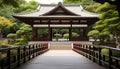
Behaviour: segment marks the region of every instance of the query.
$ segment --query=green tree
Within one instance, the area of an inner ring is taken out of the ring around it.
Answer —
[[[99,34],[99,38],[102,38],[103,36],[103,34],[107,39],[111,34],[113,38],[114,38],[117,45],[118,46],[115,46],[119,48],[120,46],[120,38],[119,40],[120,34],[119,36],[120,32],[120,20],[118,12],[116,10],[116,6],[112,5],[108,3],[105,3],[97,9],[97,13],[98,11],[101,15],[99,17],[99,21],[97,21],[93,27],[94,29],[99,31],[100,33]],[[101,34],[102,36],[100,36]]]
[[[63,35],[57,33],[53,35],[56,37],[56,41],[58,41],[58,38],[62,36]]]
[[[31,35],[30,37],[32,29],[31,26],[23,23],[23,25],[22,23],[20,28],[16,33],[20,38],[24,38],[28,40],[28,41],[31,40]]]
[[[63,3],[68,4],[81,4],[85,10],[92,12],[96,12],[94,11],[102,4],[98,3],[97,3],[92,0],[64,0]]]
[[[9,5],[13,6],[14,7],[19,7],[19,3],[20,4],[24,2],[24,0],[0,0],[0,6]]]
[[[93,30],[89,32],[88,35],[88,36],[92,37],[96,42],[99,36],[99,33],[101,33],[97,30]]]
[[[94,1],[104,4],[106,2],[111,3],[109,4],[115,5],[118,7],[116,9],[119,13],[119,17],[120,15],[120,0],[94,0]]]
[[[84,9],[91,12],[96,12],[96,9],[100,6],[102,5],[99,3],[94,3],[92,4],[91,4],[84,6]]]
[[[8,43],[11,44],[13,44],[14,43],[16,38],[17,38],[17,34],[11,33],[7,35],[7,38],[12,38],[10,39],[9,39]]]
[[[84,5],[93,3],[93,0],[63,0],[63,3],[68,4],[83,4]]]
[[[74,32],[72,32],[72,37],[78,37],[80,35],[78,33]]]
[[[49,33],[48,29],[38,28],[37,31],[37,33],[39,37],[43,37],[50,34],[47,33]],[[44,30],[44,31],[43,32],[43,30]]]
[[[32,1],[26,2],[22,4],[20,4],[19,8],[17,8],[13,11],[16,13],[24,13],[31,12],[35,10],[36,10],[36,8],[39,4],[39,3],[33,0]]]
[[[10,20],[6,19],[8,18],[2,17],[0,15],[0,38],[4,37],[3,36],[3,31],[4,33],[3,29],[5,28],[9,28],[14,25],[13,24]]]
[[[69,34],[67,33],[62,36],[68,40],[69,38]]]
[[[63,3],[68,4],[70,4],[81,3],[82,0],[63,0]]]

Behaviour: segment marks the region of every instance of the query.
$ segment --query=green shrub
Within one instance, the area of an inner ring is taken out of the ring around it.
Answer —
[[[5,53],[0,53],[0,60],[7,57],[7,54]]]
[[[78,33],[72,32],[72,37],[78,37],[80,35]]]
[[[120,51],[112,50],[112,52],[113,56],[118,57],[120,57]]]
[[[112,56],[119,57],[120,57],[120,51],[112,50]],[[105,48],[101,50],[101,53],[104,54],[109,54],[109,49],[105,49]]]
[[[104,49],[101,50],[101,53],[104,54],[109,54],[109,50],[104,48]]]
[[[94,41],[93,44],[98,45],[100,45],[100,41]]]
[[[13,44],[18,45],[24,45],[28,43],[28,41],[24,38],[19,38],[15,40],[17,41]]]
[[[17,50],[12,50],[11,53],[11,55],[17,55]]]
[[[64,34],[63,37],[68,39],[69,38],[69,34],[67,33],[68,34]]]
[[[9,38],[15,39],[17,36],[17,34],[16,34],[11,33],[6,36]]]
[[[54,36],[59,37],[63,36],[60,34],[54,34]]]

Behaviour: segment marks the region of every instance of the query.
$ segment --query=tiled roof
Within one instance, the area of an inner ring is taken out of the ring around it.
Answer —
[[[13,16],[24,17],[46,17],[42,15],[44,14],[51,11],[52,10],[56,8],[59,4],[40,4],[37,9],[36,11],[28,13],[22,14],[13,14]],[[68,5],[64,4],[66,5],[62,4],[60,5],[69,11],[73,13],[79,15],[76,17],[98,17],[98,14],[89,12],[85,10],[84,10],[82,6],[77,4],[75,5],[76,4],[72,5]],[[56,16],[61,17],[65,17],[63,16],[68,17],[70,16],[68,15],[69,16],[65,15],[51,15],[49,16],[45,16],[48,17],[58,17]]]

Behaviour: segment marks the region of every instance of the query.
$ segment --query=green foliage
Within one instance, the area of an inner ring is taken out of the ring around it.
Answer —
[[[18,31],[17,30],[15,34],[13,33],[8,34],[7,36],[8,38],[12,38],[14,40],[10,40],[9,44],[10,42],[10,44],[21,45],[27,44],[29,40],[30,42],[31,38],[31,33],[32,29],[31,26],[23,23],[22,25],[21,23],[20,29]]]
[[[99,31],[98,36],[101,42],[103,43],[109,41],[107,40],[112,40],[114,36],[116,40],[119,36],[118,34],[120,33],[119,30],[120,32],[119,26],[120,28],[120,24],[118,23],[120,23],[120,19],[117,11],[116,10],[116,6],[112,5],[108,3],[104,3],[104,4],[99,7],[98,7],[96,11],[100,13],[101,15],[99,17],[99,21],[96,22],[93,27],[93,30],[98,30]],[[96,34],[92,34],[95,36],[96,36]],[[118,41],[117,41],[118,43],[120,42]]]
[[[13,12],[13,7],[9,6],[3,6],[5,7],[0,7],[0,16],[2,16],[8,18],[8,19],[13,21],[15,19],[11,16]]]
[[[84,8],[86,10],[91,12],[95,12],[95,10],[102,4],[98,3],[97,3],[92,0],[64,0],[63,3],[68,4],[81,4]]]
[[[38,28],[37,31],[38,36],[41,37],[48,35],[48,29],[46,29]]]
[[[67,39],[69,38],[69,34],[67,33],[62,36]]]
[[[0,41],[0,46],[3,42],[4,41]]]
[[[92,3],[94,4],[86,5],[84,6],[85,10],[92,12],[96,12],[96,9],[100,6],[102,5],[99,3]]]
[[[7,41],[3,40],[0,40],[0,49],[1,47],[4,48],[9,47],[10,46]]]
[[[100,7],[96,9],[96,12],[103,13],[111,9],[114,10],[116,9],[116,6],[110,4],[106,2],[107,3],[102,4],[104,5],[98,6]]]
[[[20,6],[19,5],[20,0],[1,0],[0,2],[0,6],[6,5],[10,5],[16,7]]]
[[[2,17],[0,15],[0,38],[4,37],[3,36],[3,33],[6,31],[2,31],[4,30],[2,29],[9,28],[14,25],[13,24],[10,20],[6,19],[8,18]]]
[[[4,37],[8,36],[6,35],[10,33],[15,33],[17,29],[18,31],[20,23],[21,22],[19,22],[12,17],[13,12],[14,8],[10,6],[3,6],[5,7],[0,7],[1,11],[0,9],[0,16],[4,17],[11,21],[13,24],[13,26],[9,28],[5,27],[2,29],[3,34],[4,36],[2,37]]]
[[[13,24],[11,21],[4,17],[1,17],[0,15],[0,29],[2,29],[4,27],[11,27]]]
[[[17,39],[17,34],[11,33],[7,35],[7,38],[11,38],[12,39],[8,39],[8,43],[10,44],[14,44],[16,37]]]
[[[112,56],[119,57],[120,57],[120,52],[116,50],[112,50]],[[103,48],[101,51],[102,54],[106,54],[109,55],[109,49],[107,49]]]
[[[38,6],[38,2],[34,1],[29,1],[31,2],[26,2],[20,5],[20,7],[16,9],[15,10],[16,13],[23,13],[30,12],[37,9],[35,8]]]
[[[61,34],[68,33],[70,31],[67,29],[61,29],[60,32]],[[59,30],[58,29],[58,31],[59,31]]]
[[[29,43],[27,42],[31,40],[31,33],[32,29],[31,26],[23,23],[23,25],[22,23],[20,28],[16,33],[18,37],[16,40],[15,45],[20,45],[18,44],[23,45]]]
[[[93,3],[93,0],[63,0],[63,3],[68,4],[84,4],[84,5]]]
[[[81,3],[82,0],[63,0],[63,3],[68,4],[72,4]]]
[[[26,2],[24,1],[26,0],[8,0],[10,1],[6,0],[0,0],[0,10],[1,8],[0,13],[0,35],[4,36],[5,38],[7,34],[9,38],[10,36],[12,38],[17,35],[17,38],[16,38],[12,41],[17,41],[15,39],[24,38],[26,39],[23,39],[27,41],[31,40],[31,35],[30,37],[31,33],[31,29],[32,30],[31,26],[21,24],[21,22],[17,20],[16,20],[11,16],[13,13],[14,12],[22,13],[23,12],[30,12],[34,10],[35,10],[38,5],[38,3],[34,1]],[[12,23],[11,27],[9,24],[5,23],[2,22],[6,20],[3,20],[3,17],[9,18],[7,19],[10,20],[6,22],[10,22]],[[22,40],[20,40],[16,42],[18,42],[21,41],[21,43],[17,43],[20,44],[22,44],[22,42]],[[8,33],[13,33],[14,34],[15,32],[15,35],[12,35]],[[15,6],[16,3],[17,5],[18,2],[19,7],[17,6]],[[16,1],[17,3],[13,2]],[[14,8],[13,5],[13,3],[14,4]],[[1,29],[2,26],[2,31]]]
[[[120,57],[120,52],[115,50],[112,50],[112,52],[113,56],[118,57]]]
[[[27,41],[26,38],[19,38],[15,40],[17,41],[13,44],[18,45],[24,45],[28,43],[28,39]]]
[[[54,34],[54,36],[59,37],[63,36],[60,34],[56,34],[58,33]]]
[[[78,37],[80,35],[78,33],[74,32],[72,32],[72,37]]]
[[[17,35],[13,33],[11,33],[7,35],[7,38],[13,38],[11,39],[17,38]]]
[[[97,37],[99,36],[99,31],[97,30],[93,30],[89,32],[88,35],[88,36]]]
[[[101,50],[101,53],[104,54],[109,54],[109,50],[104,48],[104,49]]]

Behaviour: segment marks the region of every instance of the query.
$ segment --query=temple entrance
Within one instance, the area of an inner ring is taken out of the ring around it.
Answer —
[[[95,23],[98,19],[98,14],[95,14],[91,13],[93,14],[84,11],[83,7],[80,5],[65,5],[61,3],[59,3],[54,5],[50,4],[52,5],[47,5],[41,4],[38,8],[36,12],[28,13],[23,15],[19,14],[14,14],[13,16],[18,19],[32,26],[32,41],[89,41],[89,37],[87,35],[87,31],[89,27]]]
[[[52,41],[69,41],[69,29],[67,28],[52,28]]]

